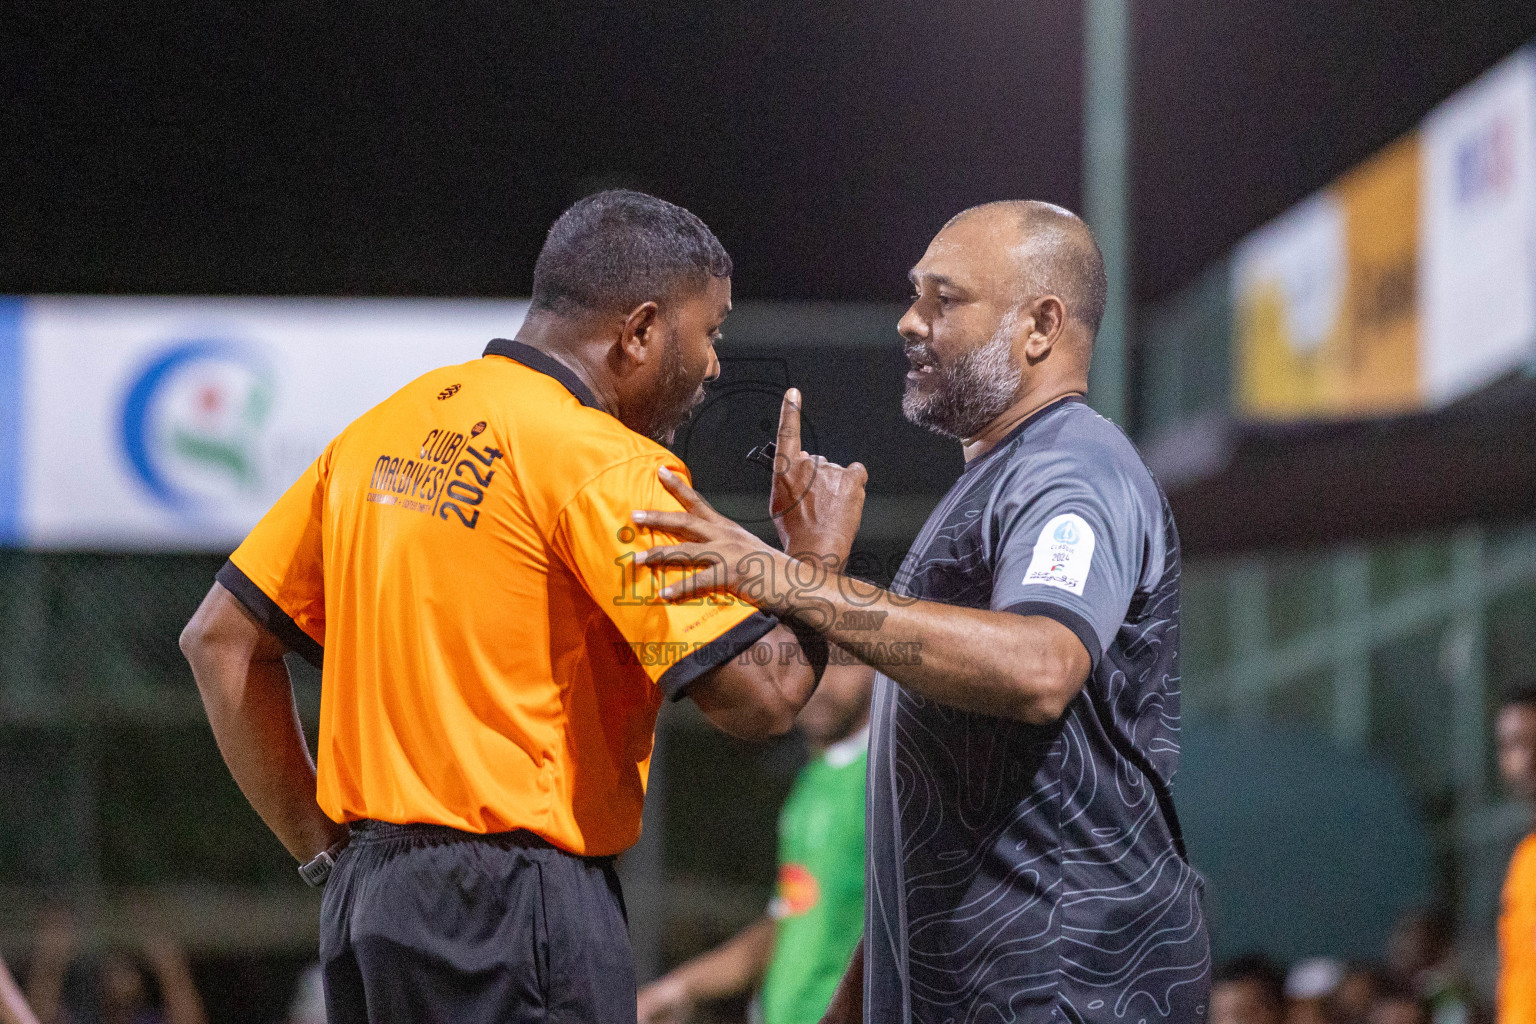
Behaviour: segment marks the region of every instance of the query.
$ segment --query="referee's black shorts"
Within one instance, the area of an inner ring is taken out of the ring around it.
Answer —
[[[635,1024],[636,984],[622,897],[612,858],[585,858],[566,853],[526,831],[479,836],[439,826],[354,822],[351,842],[341,854],[323,894],[320,947],[329,1024],[410,1022]]]

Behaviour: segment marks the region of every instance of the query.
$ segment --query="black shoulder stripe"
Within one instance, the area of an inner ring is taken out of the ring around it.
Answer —
[[[686,696],[688,687],[702,675],[734,658],[749,648],[778,625],[778,619],[760,612],[754,613],[714,640],[698,648],[665,671],[658,682],[669,699],[676,701]]]
[[[299,627],[294,620],[231,561],[227,561],[216,574],[216,580],[285,645],[317,668],[322,668],[324,648]]]

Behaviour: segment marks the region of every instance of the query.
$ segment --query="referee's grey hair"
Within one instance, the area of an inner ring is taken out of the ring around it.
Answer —
[[[732,274],[732,260],[715,235],[694,213],[673,204],[638,191],[617,189],[600,192],[578,201],[561,215],[551,227],[535,266],[531,309],[558,313],[627,311],[647,301],[661,301],[681,292],[703,288],[711,278],[726,278]]]

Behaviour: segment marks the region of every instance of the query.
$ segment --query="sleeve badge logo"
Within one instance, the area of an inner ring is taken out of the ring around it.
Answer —
[[[1034,547],[1031,561],[1022,584],[1051,586],[1082,596],[1096,544],[1096,539],[1092,529],[1082,517],[1075,513],[1064,513],[1051,519],[1042,530]]]

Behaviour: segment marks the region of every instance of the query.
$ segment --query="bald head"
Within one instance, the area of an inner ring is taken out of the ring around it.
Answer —
[[[978,222],[997,231],[1015,260],[1017,271],[1014,305],[1019,305],[1045,294],[1054,294],[1062,300],[1068,316],[1085,326],[1090,345],[1103,319],[1107,293],[1107,280],[1103,257],[1088,225],[1079,216],[1060,206],[1036,200],[993,201],[957,213],[945,226],[944,232],[964,221]]]

